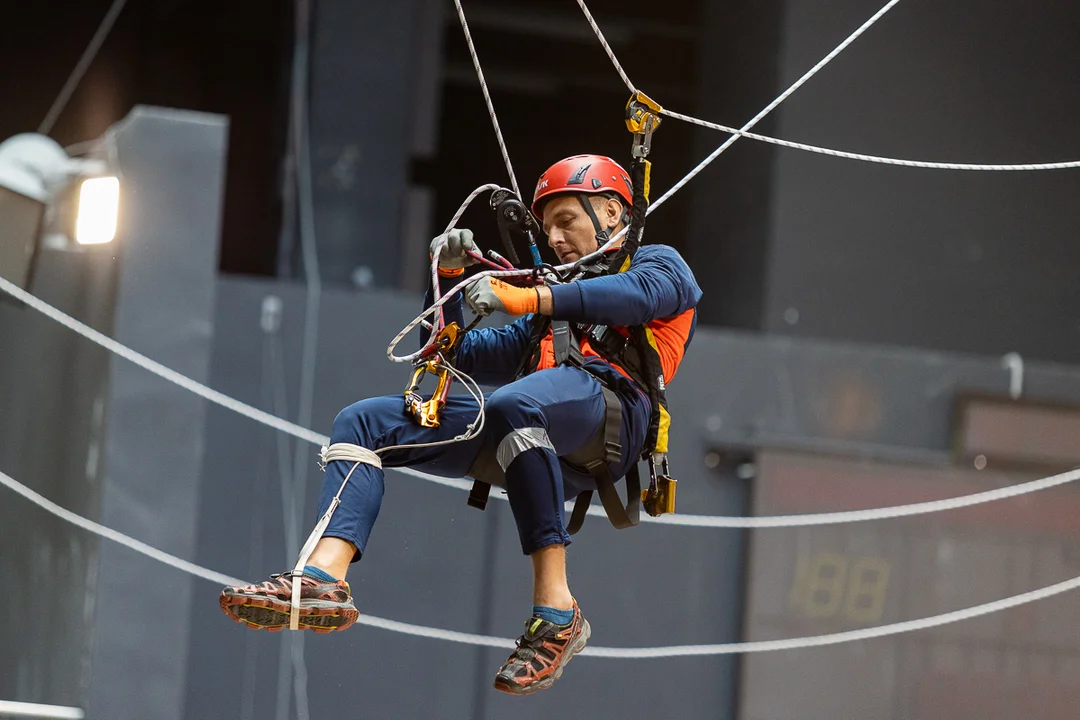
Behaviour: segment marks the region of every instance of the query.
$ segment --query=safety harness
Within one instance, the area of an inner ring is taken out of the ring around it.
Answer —
[[[561,459],[593,476],[605,513],[614,527],[621,529],[638,525],[642,503],[651,517],[674,511],[676,481],[669,476],[667,457],[670,418],[666,397],[663,369],[655,337],[647,325],[627,327],[625,335],[610,327],[557,321],[538,313],[533,318],[529,345],[518,371],[518,377],[534,372],[539,367],[542,339],[551,331],[556,366],[570,364],[592,374],[600,381],[606,409],[604,424],[583,448]],[[641,241],[648,205],[651,164],[647,159],[651,144],[651,135],[660,122],[660,107],[643,93],[636,93],[627,105],[627,126],[634,135],[631,169],[632,202],[626,236],[620,248],[609,257],[587,267],[575,280],[603,274],[616,274],[628,270]],[[640,457],[650,463],[650,486],[642,492],[637,461],[627,473],[627,501],[622,503],[609,465],[621,459],[620,431],[622,423],[622,404],[604,375],[586,363],[579,347],[584,338],[594,351],[609,364],[621,367],[646,394],[651,404],[650,422]],[[481,510],[485,509],[491,486],[482,468],[477,468],[467,504]],[[583,524],[593,493],[590,489],[578,495],[567,529],[570,534],[576,533]],[[608,231],[602,227],[589,200],[581,193],[578,199],[594,225],[598,246],[609,241]]]

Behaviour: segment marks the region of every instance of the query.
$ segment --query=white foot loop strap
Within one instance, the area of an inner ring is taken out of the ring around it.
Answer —
[[[292,591],[290,621],[290,630],[299,630],[299,617],[301,586],[301,576],[314,549],[329,523],[336,508],[340,503],[340,496],[346,484],[357,467],[361,464],[367,464],[382,469],[382,463],[378,454],[361,446],[345,443],[335,443],[328,447],[322,446],[320,456],[323,471],[329,462],[340,460],[354,461],[353,465],[327,510],[318,522],[302,548],[298,559],[292,573]]]

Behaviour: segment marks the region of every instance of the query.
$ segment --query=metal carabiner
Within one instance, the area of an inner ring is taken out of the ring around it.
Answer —
[[[417,423],[424,427],[438,427],[440,423],[440,413],[448,395],[452,379],[449,369],[449,358],[459,339],[459,328],[456,323],[452,323],[443,328],[433,343],[418,358],[414,371],[404,392],[405,409]],[[418,391],[426,372],[437,376],[437,386],[431,398],[425,401]]]
[[[642,92],[638,91],[628,101],[626,109],[626,124],[629,131],[634,134],[634,141],[631,155],[636,158],[646,158],[650,151],[652,134],[657,128],[661,122],[662,107]]]
[[[650,483],[649,488],[641,492],[642,505],[648,514],[653,517],[658,517],[666,513],[674,513],[677,481],[669,476],[668,462],[666,453],[656,453],[649,457]],[[656,471],[657,457],[662,467],[659,476]]]

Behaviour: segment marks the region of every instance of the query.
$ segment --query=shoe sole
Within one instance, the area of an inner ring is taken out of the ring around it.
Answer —
[[[281,601],[275,598],[222,593],[219,603],[222,610],[228,617],[251,628],[277,632],[289,627],[291,612],[291,603]],[[299,612],[299,628],[312,630],[317,633],[326,633],[345,629],[355,623],[359,616],[358,610],[350,603],[341,603],[319,600],[304,600]]]
[[[560,678],[565,667],[576,654],[585,648],[591,635],[591,627],[586,619],[582,618],[582,631],[576,639],[568,646],[553,674],[548,677],[525,686],[501,683],[497,678],[494,684],[494,688],[506,693],[516,695],[525,695],[549,688]]]

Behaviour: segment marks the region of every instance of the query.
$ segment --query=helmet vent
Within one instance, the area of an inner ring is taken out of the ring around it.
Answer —
[[[566,181],[566,185],[579,185],[584,183],[586,174],[591,167],[591,163],[581,167]]]

